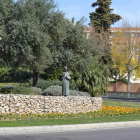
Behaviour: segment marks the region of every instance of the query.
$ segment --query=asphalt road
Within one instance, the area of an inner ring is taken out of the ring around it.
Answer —
[[[29,134],[11,135],[0,135],[0,140],[140,140],[140,127],[132,127],[128,128],[116,128],[96,130],[80,131],[72,131],[58,132],[54,132],[43,134],[45,133],[35,134]]]

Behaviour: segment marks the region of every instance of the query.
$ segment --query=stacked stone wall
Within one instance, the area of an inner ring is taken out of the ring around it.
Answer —
[[[2,113],[8,114],[11,112],[16,114],[27,113],[31,112],[35,114],[36,113],[42,114],[43,113],[76,113],[83,112],[83,113],[91,111],[96,111],[101,109],[102,107],[102,98],[98,97],[93,97],[75,96],[66,96],[68,97],[60,96],[50,96],[32,95],[23,95],[5,94],[0,94],[0,114],[4,114]]]

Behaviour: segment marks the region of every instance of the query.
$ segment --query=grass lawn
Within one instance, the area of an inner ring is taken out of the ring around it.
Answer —
[[[0,83],[0,86],[10,85],[8,84],[16,86],[21,85],[29,85],[29,83],[11,83],[7,82],[9,83]]]
[[[68,124],[66,125],[71,124],[79,124],[96,123],[110,122],[114,122],[131,121],[136,121],[140,120],[140,115],[124,115],[126,116],[110,117],[106,117],[90,118],[75,118],[59,119],[55,119],[39,120],[41,119],[35,120],[25,120],[9,121],[0,121],[0,127],[11,127],[28,126],[38,126],[55,125],[63,125]]]
[[[132,114],[131,115],[127,115],[114,117],[108,116],[104,117],[88,118],[69,118],[53,119],[36,119],[24,120],[8,121],[0,121],[0,127],[8,127],[25,126],[35,126],[52,125],[56,125],[73,124],[78,124],[95,123],[112,122],[130,121],[135,121],[140,120],[140,115],[136,115]],[[106,106],[116,106],[130,107],[136,108],[140,107],[140,104],[138,103],[132,103],[120,101],[113,101],[103,100],[103,105]]]
[[[140,103],[124,102],[122,101],[115,101],[107,100],[103,100],[103,106],[116,106],[130,108],[131,107],[135,108],[139,108],[140,107]]]

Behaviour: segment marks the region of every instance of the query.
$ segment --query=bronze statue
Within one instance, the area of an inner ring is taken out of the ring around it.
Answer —
[[[62,81],[63,79],[62,84],[62,95],[64,96],[68,96],[69,94],[69,81],[71,78],[69,75],[68,71],[67,73],[67,68],[65,65],[64,70],[65,70],[62,74]]]

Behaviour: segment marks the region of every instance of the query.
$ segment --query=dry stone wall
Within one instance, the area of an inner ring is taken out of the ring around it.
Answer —
[[[33,114],[40,113],[38,114],[47,113],[76,113],[83,112],[83,113],[91,111],[96,111],[101,109],[102,107],[102,98],[98,97],[93,97],[75,96],[66,96],[68,97],[60,96],[50,96],[32,95],[24,95],[4,94],[0,94],[0,114],[4,114],[2,113],[8,114],[11,112],[16,113],[14,114],[29,113],[31,110]]]

